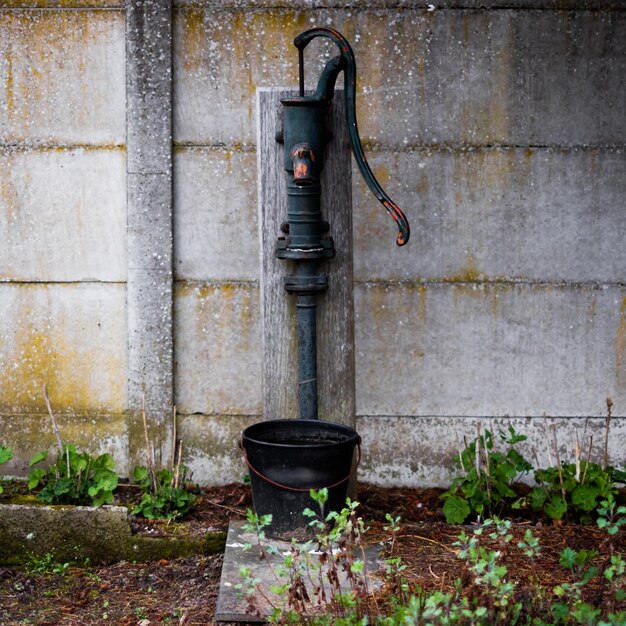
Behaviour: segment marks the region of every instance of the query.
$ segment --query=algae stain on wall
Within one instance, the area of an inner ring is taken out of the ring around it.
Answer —
[[[90,297],[89,290],[74,286],[8,285],[2,287],[5,301],[5,319],[18,321],[0,328],[0,366],[3,372],[0,382],[0,411],[17,413],[46,412],[42,385],[47,385],[51,399],[57,411],[91,414],[123,411],[125,406],[125,351],[123,339],[119,339],[120,325],[104,303]],[[89,300],[86,306],[79,303],[84,298]]]

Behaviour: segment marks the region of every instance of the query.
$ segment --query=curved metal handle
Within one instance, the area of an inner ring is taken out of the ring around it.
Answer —
[[[356,116],[356,63],[353,51],[349,43],[345,37],[333,29],[324,27],[318,27],[306,31],[297,36],[294,41],[294,45],[298,48],[300,57],[300,88],[302,96],[304,82],[303,65],[303,52],[306,47],[314,38],[321,37],[328,38],[336,44],[343,60],[344,82],[344,92],[346,104],[346,119],[354,156],[361,173],[371,191],[383,205],[391,216],[396,222],[399,231],[396,240],[398,247],[406,244],[410,237],[410,228],[407,218],[397,204],[391,200],[374,176],[366,160],[358,131]]]

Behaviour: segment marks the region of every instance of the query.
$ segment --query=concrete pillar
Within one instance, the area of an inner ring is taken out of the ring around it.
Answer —
[[[143,449],[140,410],[143,396],[158,456],[160,450],[164,463],[171,447],[168,443],[174,394],[173,387],[172,258],[173,250],[172,215],[172,10],[170,0],[129,0],[126,10],[127,151],[128,263],[127,305],[128,309],[128,403],[130,419],[136,418],[131,424],[129,440],[131,463],[135,454]]]

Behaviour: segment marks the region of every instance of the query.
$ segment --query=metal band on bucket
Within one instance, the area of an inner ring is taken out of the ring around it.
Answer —
[[[356,444],[357,456],[356,462],[348,475],[340,480],[330,485],[322,487],[316,487],[298,488],[285,485],[272,480],[253,467],[248,458],[247,453],[243,444],[243,436],[241,436],[239,444],[246,464],[251,471],[263,480],[272,485],[293,492],[308,492],[312,489],[318,490],[321,489],[331,489],[344,483],[354,476],[361,460],[361,450],[360,443]]]

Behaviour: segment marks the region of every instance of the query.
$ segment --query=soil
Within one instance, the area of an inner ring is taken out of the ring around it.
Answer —
[[[221,571],[222,554],[148,563],[123,562],[104,566],[71,564],[64,573],[33,573],[27,569],[0,568],[0,624],[77,625],[109,624],[146,626],[155,624],[198,625],[214,624],[214,613]],[[387,538],[385,513],[402,517],[402,527],[397,540],[398,553],[407,567],[404,573],[410,584],[418,584],[428,590],[450,591],[462,568],[454,543],[463,527],[447,525],[441,511],[440,489],[389,489],[363,484],[358,489],[362,517],[370,524],[369,541],[373,543]],[[558,584],[572,580],[570,573],[559,564],[560,553],[566,547],[599,551],[594,564],[602,566],[608,557],[606,533],[594,526],[554,525],[545,520],[517,518],[512,523],[513,544],[517,544],[529,527],[540,542],[543,551],[534,563],[518,550],[511,550],[505,565],[512,580],[518,581],[522,594],[529,580],[538,578],[549,589]],[[205,489],[198,495],[194,508],[183,523],[186,530],[226,529],[230,520],[243,519],[247,508],[252,506],[249,488],[240,483],[223,487]],[[597,606],[607,606],[607,591],[600,576],[585,588],[585,599]],[[156,534],[172,532],[163,522],[150,522],[137,520],[137,530]],[[626,531],[621,530],[613,547],[622,554],[626,554]],[[127,493],[124,498],[133,499],[132,493]]]

